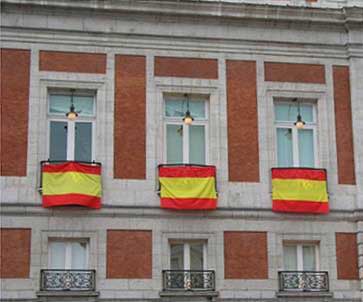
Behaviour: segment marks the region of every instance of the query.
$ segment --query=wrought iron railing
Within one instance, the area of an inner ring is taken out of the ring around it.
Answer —
[[[40,290],[43,291],[95,291],[95,270],[55,270],[57,269],[50,270],[41,270],[41,279]]]
[[[200,290],[215,291],[215,272],[211,270],[163,270],[163,291],[174,290]]]
[[[279,291],[291,291],[314,292],[325,292],[329,291],[329,281],[328,272],[324,271],[280,271],[279,274]]]

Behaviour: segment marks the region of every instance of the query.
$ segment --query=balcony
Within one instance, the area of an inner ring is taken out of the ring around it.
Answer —
[[[279,274],[279,291],[282,292],[329,292],[329,283],[328,272],[324,271],[280,271]]]
[[[215,291],[215,272],[211,270],[163,270],[163,291]]]
[[[41,277],[40,290],[41,292],[48,291],[76,291],[95,292],[95,276],[96,270],[51,270],[45,269],[47,270],[41,270]]]

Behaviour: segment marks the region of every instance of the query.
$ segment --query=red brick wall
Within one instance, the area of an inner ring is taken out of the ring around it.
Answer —
[[[336,132],[337,159],[338,167],[338,184],[355,184],[354,157],[353,143],[352,124],[351,104],[350,93],[349,66],[333,66],[334,96]]]
[[[337,279],[354,280],[359,280],[358,267],[358,254],[357,237],[355,233],[336,233],[336,246],[337,268]]]
[[[226,231],[224,234],[224,259],[225,279],[268,279],[268,267],[267,236],[267,232],[254,232],[232,231]]]
[[[146,60],[144,56],[120,55],[116,55],[115,78],[115,100],[114,123],[114,178],[133,179],[145,179],[146,175],[146,80]]]
[[[39,70],[44,71],[68,72],[83,73],[99,73],[104,74],[106,71],[106,54],[90,53],[64,52],[56,51],[40,51],[39,64]]]
[[[1,228],[0,231],[1,235],[0,248],[0,278],[29,278],[30,264],[30,256],[31,234],[31,229],[21,229]]]
[[[107,278],[134,279],[143,279],[152,278],[152,231],[116,230],[107,230]]]
[[[264,66],[265,68],[265,80],[268,81],[287,82],[306,83],[310,83],[325,84],[325,69],[324,65],[312,64],[305,64],[285,63],[281,63],[265,62]]]
[[[215,59],[208,59],[186,58],[164,57],[155,57],[155,76],[180,77],[200,78],[205,79],[218,79],[218,61]]]
[[[29,88],[30,82],[30,50],[6,49],[1,49],[1,96],[0,100],[1,114],[1,146],[0,150],[1,170],[0,176],[26,176],[27,172],[27,155],[28,133]]]
[[[258,133],[257,93],[256,74],[256,63],[253,61],[227,61],[227,104],[228,126],[228,155],[229,177],[229,181],[252,182],[259,182],[259,156]]]

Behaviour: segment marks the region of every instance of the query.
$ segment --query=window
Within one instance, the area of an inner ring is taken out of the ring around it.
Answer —
[[[208,126],[208,103],[204,98],[195,96],[190,98],[189,103],[189,110],[194,119],[192,125],[185,125],[182,120],[184,115],[187,110],[187,102],[183,96],[167,96],[165,100],[165,108],[164,112],[166,147],[166,163],[171,164],[183,163],[190,164],[207,164],[207,148]]]
[[[88,265],[88,241],[85,239],[76,240],[78,239],[70,240],[59,240],[55,239],[49,241],[49,255],[49,269],[87,269]]]
[[[71,102],[71,91],[51,91],[49,94],[48,119],[49,125],[49,159],[55,161],[71,160],[91,162],[94,158],[93,151],[94,138],[93,140],[95,121],[95,94],[87,91],[76,91],[73,96],[73,102],[78,116],[76,121],[71,121],[67,119],[66,114],[70,110]]]
[[[285,243],[283,247],[283,251],[284,269],[288,271],[319,271],[319,252],[318,245],[313,243],[303,243],[299,244],[293,243]]]
[[[306,124],[303,129],[298,129],[294,126],[298,113],[298,106],[297,102],[279,101],[274,103],[275,124],[276,134],[277,156],[277,163],[278,167],[314,167],[317,165],[316,160],[316,138],[317,134],[316,111],[316,106],[314,103],[306,101],[300,103],[300,113]]]

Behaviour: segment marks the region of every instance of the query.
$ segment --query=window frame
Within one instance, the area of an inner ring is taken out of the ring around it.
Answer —
[[[275,149],[276,151],[274,160],[276,164],[276,167],[286,167],[284,166],[279,166],[278,161],[278,156],[277,129],[291,129],[292,141],[292,154],[293,162],[291,167],[304,167],[300,165],[299,145],[298,130],[295,126],[293,121],[277,121],[275,114],[275,104],[292,104],[292,101],[288,100],[278,100],[278,97],[274,97],[273,100],[274,135]],[[308,105],[312,107],[313,118],[313,122],[306,122],[303,129],[312,130],[313,132],[314,163],[313,167],[306,167],[309,168],[315,168],[319,167],[318,144],[318,130],[319,126],[317,113],[318,107],[317,100],[309,101],[311,100],[303,100],[299,105]]]
[[[182,128],[183,137],[182,135],[182,154],[183,158],[181,164],[197,164],[195,163],[190,163],[189,155],[190,143],[190,126],[183,123],[182,117],[167,117],[165,113],[167,100],[175,98],[178,94],[169,94],[165,93],[167,94],[163,94],[163,104],[162,109],[163,125],[164,151],[163,149],[164,156],[163,161],[167,164],[167,125],[180,125]],[[193,102],[193,97],[196,99],[203,99],[204,105],[205,114],[205,118],[195,118],[191,126],[204,126],[205,136],[205,142],[204,140],[205,148],[205,161],[204,165],[209,165],[209,119],[209,95],[192,94],[189,101]]]
[[[310,241],[304,242],[290,242],[287,241],[283,242],[283,254],[282,252],[283,258],[283,267],[286,272],[287,270],[284,265],[285,253],[285,246],[292,246],[296,247],[297,266],[296,271],[304,271],[303,266],[304,268],[303,257],[303,247],[306,246],[314,246],[315,255],[315,271],[319,271],[320,269],[320,252],[319,243],[317,242],[308,242]]]
[[[92,134],[91,138],[92,140],[91,149],[91,161],[95,161],[96,147],[96,120],[97,116],[96,111],[97,103],[97,91],[88,89],[77,89],[74,95],[79,96],[89,96],[93,97],[93,114],[86,116],[79,115],[76,121],[69,121],[65,115],[59,114],[50,113],[50,105],[51,95],[70,95],[70,89],[57,89],[47,88],[47,106],[46,113],[47,127],[46,131],[47,139],[47,148],[46,152],[48,160],[50,157],[50,132],[51,122],[67,122],[67,135],[66,133],[67,140],[66,157],[65,161],[75,161],[75,131],[76,123],[91,123]]]
[[[66,270],[70,270],[75,269],[71,267],[72,263],[72,243],[76,242],[80,243],[84,243],[86,245],[85,252],[85,266],[84,270],[89,268],[90,246],[90,240],[87,238],[48,238],[48,246],[47,244],[48,252],[48,263],[47,265],[48,269],[55,269],[51,267],[52,254],[52,250],[50,247],[51,244],[55,242],[60,242],[65,244],[65,249],[64,262],[65,264],[63,269]]]

